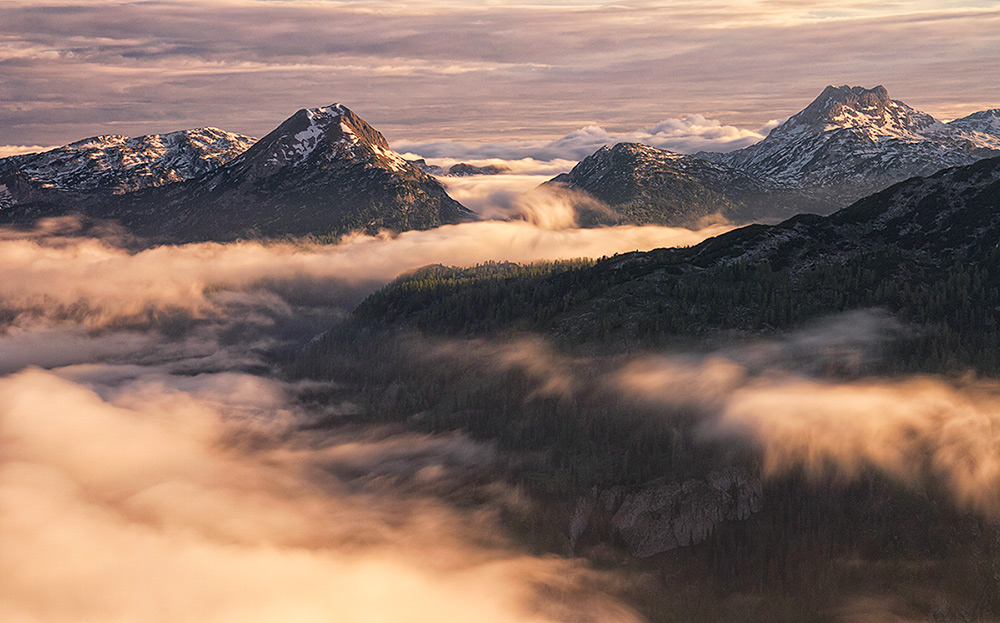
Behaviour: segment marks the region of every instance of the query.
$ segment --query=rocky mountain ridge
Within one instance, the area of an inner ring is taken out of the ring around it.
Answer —
[[[105,135],[87,138],[46,152],[13,156],[0,160],[0,208],[8,208],[16,204],[41,201],[78,202],[81,195],[117,195],[192,179],[210,173],[246,151],[257,139],[209,127],[130,138],[118,135]]]
[[[147,135],[134,138],[117,135],[105,135],[88,138],[46,152],[0,160],[0,171],[6,169],[5,162],[9,160],[25,182],[44,188],[71,192],[105,190],[117,194],[196,178],[220,167],[246,151],[257,139],[209,127],[162,134]]]
[[[942,170],[930,176],[912,178],[863,199],[827,217],[801,215],[769,228],[748,227],[707,241],[698,247],[692,259],[697,265],[768,262],[776,268],[810,266],[820,262],[844,262],[858,255],[889,248],[903,253],[919,264],[945,269],[953,262],[980,263],[995,249],[1000,238],[1000,157],[981,160],[971,165]]]
[[[897,100],[891,100],[885,87],[829,86],[810,105],[772,130],[768,136],[757,144],[729,153],[699,152],[699,157],[741,170],[784,187],[805,190],[840,207],[901,180],[920,175],[928,175],[944,168],[969,164],[986,157],[1000,155],[1000,124],[997,111],[982,111],[946,124]]]

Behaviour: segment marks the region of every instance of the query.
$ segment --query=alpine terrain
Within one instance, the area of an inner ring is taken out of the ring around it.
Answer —
[[[632,143],[603,147],[569,171],[546,184],[581,191],[611,209],[603,215],[585,200],[576,200],[577,211],[589,215],[588,224],[628,223],[690,226],[702,223],[707,216],[718,215],[738,223],[780,220],[799,213],[828,214],[860,198],[902,180],[1000,154],[1000,109],[981,111],[946,124],[889,97],[885,87],[828,87],[807,107],[774,129],[767,137],[755,145],[729,153],[700,152],[693,157]]]
[[[540,551],[575,555],[636,574],[635,603],[650,620],[828,621],[893,619],[889,617],[843,618],[843,604],[868,599],[876,586],[880,600],[914,620],[995,620],[1000,611],[999,534],[993,505],[976,507],[950,489],[952,459],[961,474],[987,475],[990,504],[997,504],[993,436],[988,432],[968,446],[933,446],[939,433],[951,441],[994,424],[996,382],[976,383],[975,374],[1000,374],[1000,157],[901,182],[829,216],[799,215],[773,226],[752,224],[690,247],[630,253],[593,262],[581,260],[529,265],[491,264],[459,268],[432,266],[402,277],[361,304],[350,317],[305,350],[294,370],[302,376],[334,380],[357,389],[358,422],[377,421],[426,433],[463,432],[513,454],[505,475],[521,486],[536,507],[530,519],[511,519],[511,529]],[[768,439],[773,427],[801,431],[809,452],[803,468],[774,469],[791,437],[769,445],[743,438],[744,425]],[[872,437],[873,455],[847,452],[850,479],[837,474],[821,452],[842,426],[853,447]],[[759,413],[761,426],[722,423],[719,413]],[[952,411],[943,396],[968,385],[970,393]],[[900,434],[890,439],[894,408],[900,415]],[[617,391],[622,382],[653,405]],[[930,375],[966,371],[962,379]],[[856,409],[878,397],[876,410]],[[974,392],[993,397],[985,408]]]
[[[197,160],[184,169],[189,175],[162,176],[172,183],[110,186],[99,179],[119,179],[119,160],[106,157],[108,163],[76,168],[74,174],[59,176],[57,188],[48,176],[32,185],[21,182],[32,175],[32,160],[17,160],[0,178],[10,191],[9,205],[0,213],[0,222],[27,223],[42,217],[78,212],[86,217],[116,221],[135,234],[154,240],[171,242],[285,236],[336,236],[356,229],[365,231],[422,229],[471,219],[474,215],[447,195],[442,185],[391,150],[383,136],[346,107],[338,104],[299,111],[263,138],[213,167],[217,157]],[[97,150],[86,161],[100,160],[106,151]],[[29,192],[37,187],[44,192]]]
[[[947,167],[969,164],[985,157],[1000,155],[1000,110],[982,111],[964,118],[945,123],[890,97],[882,85],[871,89],[855,86],[828,87],[810,105],[771,131],[769,135],[757,144],[726,154],[699,152],[698,157],[739,169],[787,188],[804,190],[827,204],[828,212],[908,177],[930,174]]]

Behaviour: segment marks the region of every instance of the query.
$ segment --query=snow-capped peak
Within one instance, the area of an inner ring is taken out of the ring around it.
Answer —
[[[354,163],[391,169],[398,172],[414,170],[411,164],[393,151],[383,136],[342,103],[336,103],[326,106],[301,109],[286,120],[233,163],[235,167],[251,166],[259,176],[268,177],[290,167],[299,168],[326,167],[333,163]]]
[[[863,87],[846,85],[841,87],[829,86],[807,107],[770,133],[776,136],[826,132],[842,129],[855,131],[873,141],[878,141],[895,138],[918,139],[927,134],[933,134],[947,130],[946,126],[929,115],[916,110],[902,102],[890,99],[887,91],[882,85],[869,89]]]
[[[838,201],[848,202],[900,180],[916,175],[925,175],[946,167],[967,164],[1000,149],[1000,133],[988,134],[994,118],[988,111],[946,124],[899,101],[890,99],[885,87],[828,86],[812,103],[772,131],[764,140],[752,146],[726,154],[703,154],[707,159],[740,169],[789,187],[820,189],[820,193],[838,197]]]
[[[350,112],[347,107],[339,103],[334,103],[328,106],[305,109],[306,116],[311,120],[331,120],[342,116]]]

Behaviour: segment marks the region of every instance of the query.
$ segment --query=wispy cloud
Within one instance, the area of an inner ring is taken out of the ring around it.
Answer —
[[[717,120],[706,119],[703,115],[690,115],[682,119],[665,119],[652,126],[629,131],[611,132],[599,126],[593,125],[581,128],[552,141],[523,141],[468,143],[441,140],[427,142],[395,141],[394,148],[428,157],[448,157],[457,159],[496,158],[530,158],[542,160],[561,159],[579,161],[606,145],[613,145],[620,142],[635,142],[682,153],[694,153],[698,151],[730,151],[751,145],[763,139],[777,121],[770,121],[760,130],[748,130],[726,125]]]
[[[729,229],[720,225],[697,231],[682,228],[626,226],[596,229],[564,229],[568,205],[556,196],[533,202],[525,211],[531,220],[483,221],[386,236],[349,235],[336,245],[240,243],[227,245],[212,243],[157,247],[133,253],[116,245],[113,239],[77,238],[49,234],[47,230],[28,232],[0,229],[0,305],[6,325],[33,324],[44,318],[59,322],[69,320],[90,328],[169,322],[173,313],[189,319],[205,319],[265,313],[294,317],[297,305],[310,305],[347,312],[358,300],[359,292],[368,292],[406,271],[430,264],[471,265],[488,261],[528,262],[578,257],[598,257],[628,251],[695,244]]]
[[[23,154],[37,153],[49,150],[55,148],[52,146],[30,145],[0,145],[0,158],[16,155]]]
[[[0,95],[0,142],[14,144],[60,144],[113,129],[131,135],[209,125],[261,136],[297,108],[343,101],[396,140],[547,141],[593,125],[619,135],[664,119],[684,120],[694,114],[739,128],[759,128],[770,119],[794,113],[830,83],[885,84],[893,95],[939,116],[952,117],[1000,103],[1000,88],[980,78],[998,73],[1000,5],[982,0],[882,3],[720,1],[703,3],[623,2],[349,2],[250,2],[40,3],[17,0],[0,7],[0,61],[4,83]]]

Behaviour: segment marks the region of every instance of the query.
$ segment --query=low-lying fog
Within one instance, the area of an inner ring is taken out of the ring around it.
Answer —
[[[547,229],[528,221],[482,222],[382,237],[350,236],[336,246],[246,243],[163,246],[135,252],[108,239],[76,237],[70,221],[50,221],[32,232],[0,230],[0,542],[0,619],[31,622],[82,621],[476,621],[635,620],[635,615],[596,588],[596,576],[574,561],[529,556],[504,538],[489,507],[457,511],[429,493],[472,471],[487,473],[496,451],[459,435],[425,436],[353,431],[297,432],[303,423],[352,407],[348,404],[310,411],[298,405],[296,394],[310,385],[281,382],[275,371],[276,353],[294,353],[373,290],[403,272],[432,263],[467,265],[492,260],[529,261],[589,256],[697,242],[721,230],[627,227],[601,230]],[[500,505],[519,504],[517,492],[497,481],[489,491]]]

